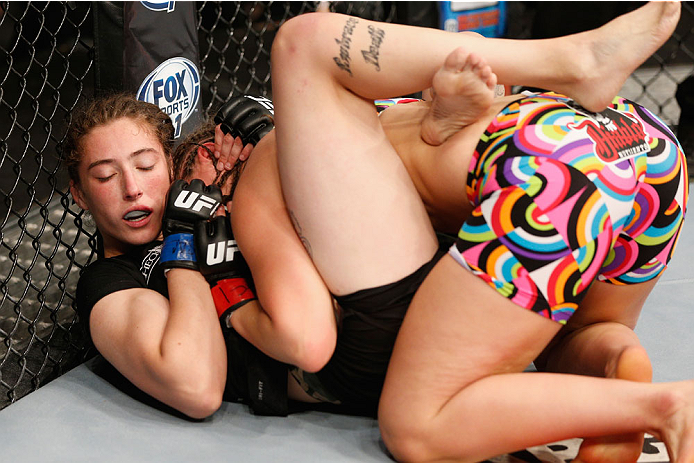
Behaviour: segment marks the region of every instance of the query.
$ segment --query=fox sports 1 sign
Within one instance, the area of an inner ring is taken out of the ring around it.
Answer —
[[[155,104],[169,115],[175,128],[175,139],[180,136],[182,126],[195,110],[200,96],[200,78],[198,69],[192,61],[182,57],[176,57],[167,60],[161,64],[146,77],[137,92],[137,99]]]

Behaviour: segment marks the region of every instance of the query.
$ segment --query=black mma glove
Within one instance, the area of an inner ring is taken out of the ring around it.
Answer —
[[[274,128],[274,107],[271,100],[264,97],[255,97],[247,95],[245,96],[238,96],[231,99],[220,108],[214,119],[215,124],[221,124],[222,131],[226,134],[230,134],[234,137],[240,137],[244,145],[250,143],[256,146],[260,139],[261,139]]]
[[[172,268],[179,268],[198,269],[194,246],[194,225],[201,220],[208,220],[221,204],[222,198],[221,191],[217,185],[206,186],[201,180],[195,179],[189,184],[183,180],[176,180],[169,189],[162,225],[162,230],[164,238],[160,261],[162,266],[166,271]]]
[[[223,325],[230,327],[229,320],[231,313],[252,300],[257,299],[248,282],[250,278],[250,271],[238,248],[232,232],[229,218],[225,216],[219,216],[210,221],[198,221],[195,226],[195,247],[200,271],[210,284],[213,298],[217,312]]]

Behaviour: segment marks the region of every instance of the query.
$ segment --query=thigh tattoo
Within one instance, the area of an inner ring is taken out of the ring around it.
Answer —
[[[335,41],[339,46],[339,55],[333,58],[338,68],[344,70],[352,77],[350,50],[352,40],[352,36],[359,19],[352,17],[347,20],[343,29],[341,39],[335,39]]]
[[[309,240],[303,235],[303,231],[301,226],[296,216],[293,211],[289,210],[289,214],[294,227],[297,234],[302,243],[310,257],[313,257],[311,246]]]

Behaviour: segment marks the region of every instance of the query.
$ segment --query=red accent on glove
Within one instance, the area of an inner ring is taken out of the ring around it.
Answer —
[[[219,318],[229,309],[245,301],[256,299],[255,295],[248,285],[244,278],[231,278],[218,281],[216,285],[211,288],[212,295]]]

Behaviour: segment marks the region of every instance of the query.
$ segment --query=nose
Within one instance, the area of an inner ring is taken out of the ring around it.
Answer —
[[[123,171],[122,181],[123,195],[125,199],[130,200],[134,200],[142,196],[143,194],[142,188],[141,188],[135,173],[130,170]]]

